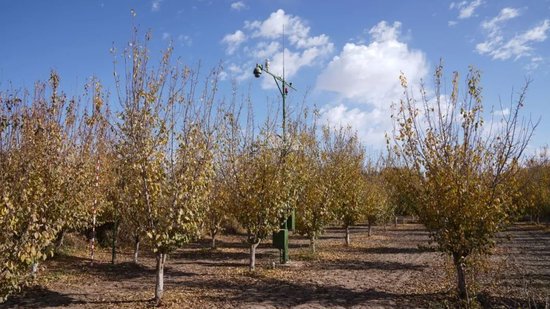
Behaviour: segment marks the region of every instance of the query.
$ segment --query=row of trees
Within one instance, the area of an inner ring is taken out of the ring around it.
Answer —
[[[110,111],[103,106],[104,97],[100,84],[93,79],[86,86],[86,95],[81,98],[69,98],[59,91],[59,78],[53,71],[47,83],[36,83],[34,92],[11,90],[0,94],[0,247],[0,295],[2,299],[16,288],[29,276],[29,267],[36,266],[38,262],[53,254],[54,247],[62,242],[65,232],[69,230],[80,230],[90,225],[91,203],[93,199],[93,165],[97,154],[107,151],[103,142],[110,138],[104,117],[108,117]],[[82,101],[90,102],[93,107],[91,112],[78,110]],[[108,199],[100,197],[102,210]]]
[[[109,221],[119,225],[113,236],[120,230],[134,239],[134,261],[137,262],[140,243],[146,236],[157,259],[155,299],[160,302],[163,292],[163,271],[167,255],[191,240],[208,233],[214,248],[216,237],[228,219],[235,220],[246,231],[250,252],[250,271],[255,270],[255,248],[280,226],[280,219],[295,210],[298,214],[300,231],[309,236],[315,251],[315,241],[329,222],[337,220],[347,228],[365,218],[372,224],[388,204],[379,198],[385,190],[373,190],[371,184],[379,177],[374,167],[365,168],[365,150],[350,128],[335,130],[325,126],[319,139],[316,113],[296,109],[289,121],[288,137],[284,143],[277,133],[277,115],[270,114],[262,124],[256,125],[250,100],[236,96],[217,98],[218,69],[208,72],[203,87],[199,87],[200,66],[195,70],[173,64],[171,45],[164,52],[155,68],[149,64],[148,33],[142,46],[135,31],[133,40],[121,53],[124,74],[118,74],[119,59],[115,57],[115,77],[118,106],[111,112],[108,95],[104,93],[101,83],[95,79],[90,80],[84,96],[69,98],[59,90],[60,79],[53,71],[48,83],[37,83],[33,96],[13,89],[2,93],[1,160],[1,227],[2,295],[7,295],[32,276],[38,262],[53,254],[68,231],[87,231],[91,225],[94,199],[98,201],[98,226]],[[94,187],[97,161],[101,164],[98,191]]]
[[[120,105],[111,113],[109,98],[98,81],[92,78],[86,86],[85,96],[69,98],[59,91],[59,78],[54,72],[47,83],[37,83],[33,93],[10,90],[0,93],[0,268],[0,295],[6,296],[32,276],[31,269],[53,252],[67,231],[81,231],[90,226],[93,199],[99,200],[99,223],[114,222],[134,240],[134,262],[138,260],[139,245],[146,236],[157,260],[155,300],[162,300],[164,266],[167,255],[191,240],[208,233],[212,240],[212,248],[227,219],[235,220],[246,231],[250,254],[250,271],[255,269],[255,250],[280,224],[280,219],[296,210],[298,231],[309,237],[314,252],[316,241],[328,224],[338,221],[346,230],[345,243],[350,244],[349,227],[361,222],[386,224],[397,214],[409,213],[417,215],[441,250],[453,257],[460,297],[468,298],[464,269],[473,256],[490,253],[494,245],[492,236],[510,224],[521,209],[539,217],[548,209],[548,183],[550,168],[544,154],[522,166],[520,159],[535,126],[520,121],[519,112],[525,97],[523,92],[506,118],[487,129],[484,125],[479,72],[471,68],[466,93],[459,93],[457,72],[450,97],[441,94],[442,65],[436,69],[436,99],[430,100],[422,89],[420,102],[416,101],[403,75],[404,99],[395,106],[393,135],[388,136],[388,157],[374,160],[367,157],[363,146],[351,128],[318,127],[318,113],[296,108],[290,115],[287,139],[278,138],[277,113],[269,113],[262,124],[255,123],[251,100],[246,97],[237,97],[235,85],[231,97],[218,97],[218,77],[221,67],[208,72],[203,87],[199,86],[200,67],[193,69],[173,63],[171,45],[162,54],[157,66],[149,65],[148,33],[142,46],[135,31],[132,42],[122,52],[123,74],[116,73],[119,59],[115,59],[116,97]],[[100,187],[94,191],[95,166],[98,159],[101,163]]]

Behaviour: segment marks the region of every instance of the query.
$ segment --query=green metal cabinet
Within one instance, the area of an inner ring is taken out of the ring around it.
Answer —
[[[280,229],[279,232],[274,232],[273,235],[273,246],[276,248],[281,249],[283,250],[288,248],[288,230],[286,229]]]

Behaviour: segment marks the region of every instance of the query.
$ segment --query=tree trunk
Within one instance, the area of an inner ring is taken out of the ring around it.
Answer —
[[[56,241],[55,247],[55,251],[59,251],[63,245],[65,236],[66,234],[66,230],[64,229],[62,229],[58,235]]]
[[[138,256],[140,241],[140,236],[138,233],[135,237],[134,255],[133,256],[133,263],[137,264],[138,262]]]
[[[164,289],[164,281],[163,283],[164,275],[164,266],[166,259],[166,254],[162,253],[157,253],[156,258],[157,263],[156,266],[156,278],[155,297],[155,301],[156,305],[159,305],[161,301],[163,295]]]
[[[212,240],[211,245],[211,249],[216,249],[216,240],[217,230],[215,229],[213,230],[211,230],[211,238]]]
[[[315,253],[316,251],[316,237],[314,234],[311,238],[310,236],[310,249],[312,253]]]
[[[113,232],[112,249],[112,260],[111,262],[113,266],[116,262],[117,256],[116,252],[118,231],[117,222],[118,221],[117,217],[118,209],[117,204],[115,204],[115,208],[113,224],[113,229],[112,234]]]
[[[40,263],[36,262],[31,266],[31,275],[32,277],[36,277],[38,270],[38,264]]]
[[[112,260],[111,262],[113,266],[116,262],[117,256],[116,250],[117,242],[117,229],[116,220],[114,223],[113,232],[112,251]]]
[[[250,242],[250,256],[249,269],[251,272],[255,271],[255,259],[256,249],[259,244],[261,240],[257,240],[257,241]]]
[[[372,233],[372,225],[369,221],[368,226],[368,237],[371,237]]]
[[[345,241],[346,239],[346,246],[349,246],[350,244],[350,231],[349,226],[346,226],[346,234],[345,239],[346,237]]]
[[[454,262],[457,274],[457,278],[458,292],[460,299],[465,300],[469,302],[467,287],[465,273],[464,265],[461,260],[460,258],[454,257]]]
[[[398,217],[396,215],[394,218],[394,227],[397,228],[398,221]]]

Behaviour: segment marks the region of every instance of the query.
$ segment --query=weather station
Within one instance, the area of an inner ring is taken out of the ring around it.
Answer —
[[[287,83],[284,72],[284,27],[283,30],[283,73],[282,77],[276,75],[269,71],[269,59],[266,59],[265,66],[257,63],[253,72],[255,77],[259,78],[263,71],[269,75],[272,76],[278,88],[282,98],[282,151],[282,155],[285,156],[287,150],[286,127],[286,97],[288,94],[289,88],[296,91],[291,82]],[[289,253],[289,230],[295,230],[295,213],[292,209],[292,214],[287,218],[281,218],[281,223],[279,231],[273,233],[273,247],[280,249],[280,264],[286,264],[290,262]]]

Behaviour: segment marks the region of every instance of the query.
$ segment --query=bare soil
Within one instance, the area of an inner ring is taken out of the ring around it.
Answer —
[[[257,271],[252,274],[248,272],[248,248],[243,242],[245,236],[222,236],[218,242],[218,250],[209,250],[209,239],[191,244],[169,256],[165,271],[165,292],[162,308],[442,308],[458,306],[454,291],[454,273],[447,257],[434,251],[426,231],[419,224],[401,224],[396,227],[375,227],[373,237],[367,237],[367,226],[354,227],[352,231],[352,246],[344,247],[344,230],[330,227],[318,243],[318,254],[309,254],[308,240],[297,235],[291,235],[291,264],[278,266],[278,250],[271,248],[271,240],[264,241],[257,250]],[[39,277],[34,285],[26,288],[3,304],[0,308],[149,308],[154,294],[155,258],[146,247],[142,250],[138,266],[131,263],[132,255],[131,247],[118,253],[118,264],[110,265],[110,251],[106,248],[96,253],[96,262],[91,266],[87,249],[83,246],[41,264]],[[550,231],[540,226],[517,224],[498,236],[495,255],[482,263],[471,265],[468,279],[479,306],[487,308],[550,308]]]

